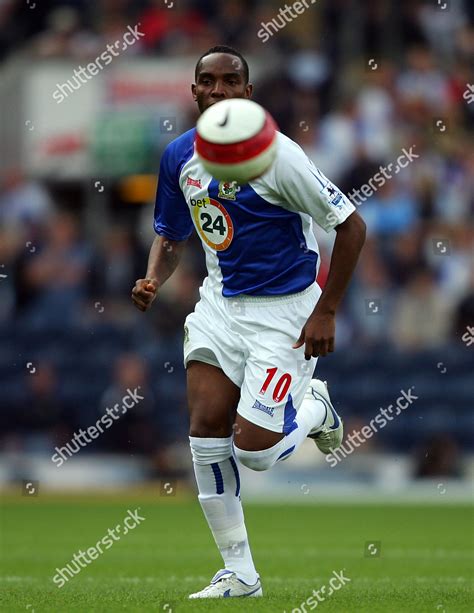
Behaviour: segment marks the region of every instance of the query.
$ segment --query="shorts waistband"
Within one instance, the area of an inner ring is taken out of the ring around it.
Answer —
[[[297,300],[305,296],[318,287],[316,283],[313,283],[305,289],[300,292],[276,296],[254,296],[242,294],[231,297],[225,297],[225,300],[231,302],[243,302],[253,304],[260,304],[264,305],[270,303],[285,303]]]

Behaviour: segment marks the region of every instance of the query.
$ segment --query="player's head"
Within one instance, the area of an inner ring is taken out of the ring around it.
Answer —
[[[195,82],[192,86],[193,99],[197,102],[200,112],[204,112],[211,105],[228,98],[250,98],[254,87],[249,81],[249,70],[247,62],[241,54],[233,48],[224,45],[212,47],[200,57],[195,68]]]

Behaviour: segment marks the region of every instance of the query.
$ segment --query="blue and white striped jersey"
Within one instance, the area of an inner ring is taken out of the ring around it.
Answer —
[[[312,228],[313,220],[328,232],[347,218],[356,208],[311,162],[299,145],[281,133],[277,133],[278,142],[277,157],[273,165],[263,176],[244,185],[230,184],[217,181],[205,170],[198,158],[194,147],[195,127],[169,143],[161,160],[154,218],[155,233],[175,241],[186,240],[195,228],[201,239],[205,252],[208,275],[204,282],[204,288],[220,292],[225,298],[241,294],[260,296],[271,296],[295,293],[303,290],[315,281],[319,265],[319,250]]]

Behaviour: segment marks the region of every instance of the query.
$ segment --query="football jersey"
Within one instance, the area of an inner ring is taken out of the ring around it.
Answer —
[[[278,296],[302,291],[315,281],[319,266],[319,250],[313,231],[313,221],[328,232],[347,218],[356,209],[346,196],[317,169],[298,144],[279,132],[276,161],[261,177],[244,185],[219,181],[213,178],[200,163],[194,147],[195,133],[195,127],[170,143],[165,149],[161,161],[154,217],[154,227],[157,234],[174,241],[185,241],[195,228],[201,240],[205,252],[208,275],[202,285],[207,289],[219,292],[227,298],[241,294],[260,296]]]

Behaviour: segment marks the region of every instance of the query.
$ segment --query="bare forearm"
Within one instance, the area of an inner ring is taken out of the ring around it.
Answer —
[[[336,228],[337,235],[332,254],[330,267],[326,284],[318,303],[316,309],[321,313],[335,314],[338,307],[344,295],[355,268],[363,245],[365,241],[365,224],[362,219],[357,213],[353,213],[345,222]]]
[[[168,278],[172,275],[179,263],[184,247],[186,241],[172,241],[161,236],[157,236],[154,241],[150,250],[146,278],[156,280],[159,287],[163,285]]]
[[[343,223],[336,227],[337,235],[332,254],[330,268],[326,285],[314,310],[303,327],[300,336],[292,348],[297,349],[305,345],[304,355],[308,361],[311,357],[325,356],[335,350],[335,315],[336,311],[349,283],[365,240],[365,223],[357,212],[353,212]]]

